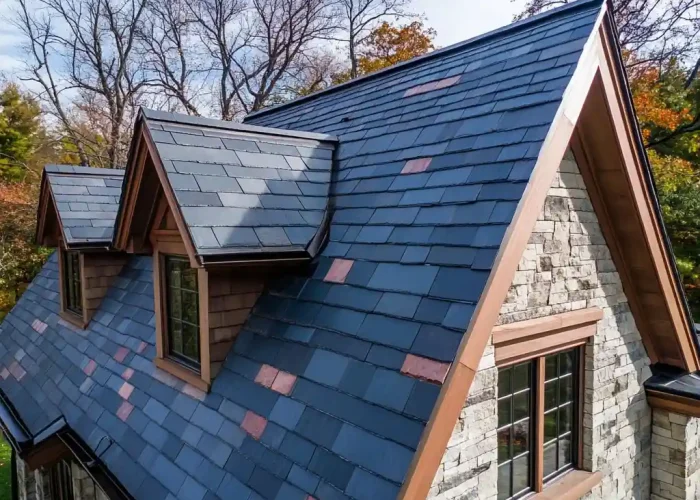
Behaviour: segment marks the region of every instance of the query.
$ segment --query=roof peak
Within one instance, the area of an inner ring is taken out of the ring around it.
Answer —
[[[602,5],[608,0],[575,0],[572,2],[525,19],[520,20],[465,40],[377,71],[354,79],[313,93],[288,102],[251,112],[243,119],[256,118],[289,107],[312,100],[320,96],[357,85],[364,82],[422,63],[429,60],[447,55],[470,46],[485,42],[496,36],[502,35],[506,32],[517,30],[566,13],[595,5]]]

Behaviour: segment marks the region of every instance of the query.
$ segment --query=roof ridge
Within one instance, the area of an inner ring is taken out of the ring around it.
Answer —
[[[197,117],[179,113],[167,112],[141,107],[140,114],[147,119],[168,122],[176,124],[184,124],[199,127],[208,127],[252,134],[270,135],[323,142],[337,142],[338,138],[332,135],[274,128],[270,127],[251,125],[205,117]]]
[[[116,175],[123,176],[124,170],[125,169],[115,168],[92,167],[88,166],[63,164],[46,164],[44,167],[44,171],[48,174],[67,175],[69,176],[74,175],[83,176],[87,175],[104,176],[111,176]]]
[[[582,10],[586,7],[597,4],[603,5],[607,0],[576,0],[571,3],[549,10],[528,18],[517,21],[493,30],[436,50],[428,53],[363,76],[324,89],[305,96],[300,97],[288,102],[276,105],[249,113],[244,119],[260,117],[279,110],[312,100],[320,96],[353,86],[424,62],[439,57],[461,50],[471,45],[475,45],[512,30],[514,31],[530,25],[538,23],[544,20],[577,10]]]

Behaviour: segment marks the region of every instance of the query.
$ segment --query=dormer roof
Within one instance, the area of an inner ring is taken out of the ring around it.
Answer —
[[[62,239],[67,248],[77,248],[99,246],[110,247],[113,235],[115,218],[117,214],[122,187],[124,171],[119,169],[111,169],[64,165],[47,165],[44,170],[42,179],[39,214],[39,222],[37,228],[37,238],[40,242],[46,236],[41,233],[46,226],[44,219],[52,216],[54,209],[57,217]],[[53,203],[53,209],[49,209],[48,202]]]
[[[248,126],[213,120],[148,110],[143,110],[137,122],[136,141],[148,141],[153,163],[159,174],[165,195],[177,206],[171,208],[181,219],[197,260],[201,262],[214,260],[273,259],[292,255],[302,259],[313,259],[327,234],[330,181],[336,138],[326,135]],[[139,147],[135,144],[132,149],[127,176],[137,167]]]

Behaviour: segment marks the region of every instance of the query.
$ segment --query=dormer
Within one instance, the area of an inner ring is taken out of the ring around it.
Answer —
[[[126,172],[125,188],[116,227],[115,246],[127,252],[152,254],[155,291],[157,366],[204,390],[208,389],[270,275],[305,266],[317,255],[328,236],[331,169],[336,139],[325,135],[249,126],[214,120],[143,110],[138,117]]]
[[[60,314],[63,319],[80,328],[85,328],[110,286],[114,277],[118,275],[125,261],[125,255],[114,251],[111,244],[114,230],[114,223],[118,208],[123,178],[123,170],[64,165],[47,165],[42,176],[36,236],[37,244],[57,248],[58,254],[61,301]]]

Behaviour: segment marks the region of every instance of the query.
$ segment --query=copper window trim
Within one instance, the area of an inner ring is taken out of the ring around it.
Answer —
[[[534,359],[557,352],[584,345],[589,338],[596,334],[597,323],[603,316],[603,310],[597,307],[583,309],[509,324],[497,326],[492,330],[492,340],[495,350],[496,366],[503,367]]]

